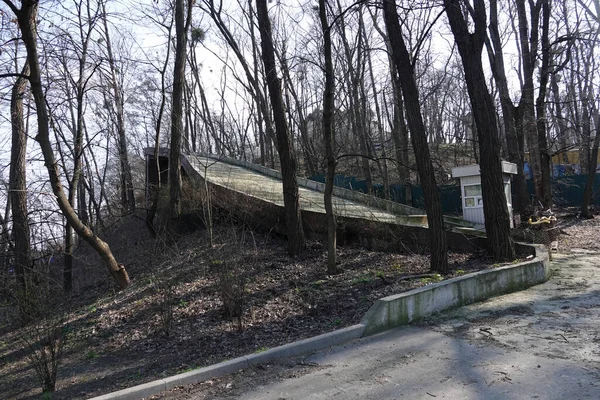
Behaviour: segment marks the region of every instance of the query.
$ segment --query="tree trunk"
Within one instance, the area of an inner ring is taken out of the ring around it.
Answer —
[[[273,110],[277,143],[281,167],[283,185],[284,205],[286,217],[286,227],[288,239],[288,254],[293,255],[301,254],[305,247],[305,241],[299,202],[299,193],[297,179],[297,165],[287,124],[283,102],[280,81],[277,76],[271,29],[266,0],[257,0],[257,17],[261,40],[262,56],[269,93]]]
[[[529,31],[525,6],[525,0],[516,0],[516,7],[518,16],[519,34],[519,38],[521,49],[521,55],[523,66],[523,85],[521,89],[522,95],[519,105],[522,120],[522,129],[529,151],[529,162],[535,187],[536,196],[536,200],[543,202],[544,195],[542,169],[542,161],[540,155],[540,145],[538,135],[534,101],[534,83],[533,78],[538,45],[539,27],[540,3],[531,6],[531,37]]]
[[[12,134],[11,159],[9,179],[10,199],[12,210],[12,235],[14,243],[14,261],[17,283],[24,296],[27,296],[30,284],[32,262],[31,258],[30,237],[30,231],[28,217],[26,173],[27,134],[24,123],[23,114],[23,99],[27,86],[27,79],[19,76],[13,85],[11,97],[11,114]],[[25,61],[21,74],[25,76],[30,73],[29,62]]]
[[[467,23],[463,16],[460,0],[444,0],[447,16],[461,57],[479,141],[481,181],[486,233],[488,240],[488,251],[495,260],[514,260],[514,249],[510,234],[510,224],[507,203],[505,196],[500,155],[501,149],[493,100],[488,90],[482,63],[482,52],[486,31],[486,16],[485,5],[483,1],[475,2],[473,18],[474,22],[474,33],[470,33]]]
[[[250,84],[247,90],[254,97],[261,115],[265,123],[265,136],[264,145],[265,149],[264,153],[270,164],[271,168],[275,168],[272,146],[272,142],[277,146],[277,137],[273,129],[273,123],[268,105],[258,79],[258,56],[253,33],[254,24],[252,19],[253,13],[250,6],[252,0],[248,0],[250,11],[250,27],[253,52],[254,70],[254,75],[238,44],[234,36],[229,30],[226,24],[223,20],[220,14],[221,8],[219,4],[216,8],[213,0],[203,0],[201,6],[211,18],[240,63],[243,69],[247,79]]]
[[[392,55],[391,45],[388,37],[378,25],[376,16],[371,13],[374,27],[380,35],[385,43],[388,55],[388,64],[392,88],[393,100],[393,116],[390,124],[392,127],[391,132],[391,136],[394,143],[396,162],[398,170],[399,180],[404,188],[405,194],[404,198],[407,205],[412,205],[412,194],[410,178],[409,157],[409,136],[404,115],[404,106],[397,72]]]
[[[12,268],[12,260],[9,259],[9,253],[14,253],[14,248],[13,244],[10,239],[9,232],[9,226],[8,222],[10,210],[10,206],[11,202],[10,196],[8,196],[6,200],[6,204],[4,210],[4,216],[0,211],[0,272],[8,272],[9,269]]]
[[[560,149],[559,147],[561,160],[563,164],[569,164],[568,152],[569,150],[568,141],[569,137],[568,132],[568,128],[563,115],[562,103],[556,74],[551,74],[551,87],[555,109],[554,116],[558,129],[558,133],[557,133]]]
[[[596,116],[596,130],[592,148],[591,151],[591,156],[589,162],[589,170],[583,195],[581,211],[581,216],[585,218],[594,218],[590,211],[589,206],[592,201],[593,187],[596,174],[598,155],[598,151],[600,143],[600,113],[597,109],[595,112]]]
[[[319,0],[319,14],[324,42],[325,80],[325,84],[323,98],[323,136],[325,147],[327,163],[326,185],[324,195],[324,203],[326,211],[328,234],[328,253],[327,270],[329,274],[333,274],[337,272],[336,263],[336,217],[334,213],[332,200],[336,163],[334,150],[335,136],[333,118],[335,81],[332,56],[331,30],[328,24],[327,15],[327,0]]]
[[[309,138],[308,125],[300,99],[297,92],[294,88],[287,61],[285,57],[280,57],[281,66],[283,78],[294,102],[298,116],[298,120],[297,124],[299,129],[299,137],[302,148],[304,154],[305,166],[308,172],[309,176],[313,176],[317,174],[317,168],[315,164],[315,149],[311,146]]]
[[[185,74],[187,47],[187,34],[191,21],[191,16],[192,0],[187,5],[187,14],[186,11],[186,2],[183,0],[176,0],[175,5],[175,22],[176,42],[174,60],[174,74],[172,88],[171,131],[169,166],[169,181],[170,203],[168,219],[169,230],[172,234],[176,231],[178,225],[181,212],[181,195],[182,187],[181,164],[181,158],[183,127],[183,93],[185,82]]]
[[[135,199],[133,187],[133,182],[130,163],[128,158],[127,139],[125,129],[124,106],[124,101],[121,92],[121,87],[117,79],[115,62],[112,49],[107,20],[107,17],[104,0],[102,3],[102,16],[104,27],[106,42],[107,53],[111,75],[111,84],[113,91],[116,115],[117,119],[118,147],[119,158],[121,170],[121,177],[123,194],[122,199],[122,205],[125,213],[132,212],[135,210]]]
[[[367,59],[367,64],[369,72],[369,77],[371,81],[372,101],[375,107],[375,112],[377,120],[377,137],[381,147],[381,160],[375,151],[374,151],[383,181],[384,195],[384,199],[390,199],[390,194],[389,179],[388,174],[386,145],[384,129],[382,122],[381,112],[379,102],[379,98],[376,87],[371,54],[369,51],[365,56]],[[362,28],[364,43],[368,43],[368,37],[367,39],[366,29]],[[362,18],[358,22],[364,25]]]
[[[550,5],[550,0],[542,0],[542,61],[540,71],[538,98],[536,100],[536,111],[537,117],[536,122],[537,140],[539,152],[540,164],[540,184],[541,196],[540,201],[545,208],[552,208],[552,198],[550,176],[550,156],[548,150],[546,112],[546,102],[547,88],[550,74],[551,50],[549,41],[550,17],[551,10]]]
[[[503,52],[503,48],[498,27],[498,21],[497,0],[490,0],[490,22],[489,26],[491,41],[494,48],[488,47],[488,52],[495,81],[498,87],[499,94],[505,127],[506,136],[507,152],[509,160],[517,165],[517,174],[513,178],[513,185],[515,196],[514,210],[524,216],[530,211],[530,202],[524,172],[524,150],[520,145],[518,138],[517,128],[516,111],[510,96],[504,65]]]
[[[78,59],[78,78],[75,84],[76,113],[70,115],[74,119],[73,124],[75,128],[74,134],[73,155],[73,173],[71,181],[69,182],[68,199],[70,206],[76,210],[78,217],[83,225],[87,225],[80,215],[80,207],[76,205],[76,197],[79,183],[83,177],[83,147],[84,125],[84,99],[86,88],[85,72],[87,63],[88,47],[92,29],[96,22],[89,22],[88,30],[84,33],[83,27],[80,31],[81,47],[81,53]],[[65,253],[63,271],[63,284],[65,292],[70,293],[72,288],[73,255],[75,250],[76,242],[74,235],[73,228],[68,220],[65,222]],[[72,111],[72,101],[69,97],[69,102]]]
[[[418,170],[422,185],[429,228],[431,255],[431,270],[446,273],[448,269],[447,250],[447,240],[444,228],[443,218],[433,166],[427,141],[427,136],[421,112],[418,91],[409,54],[404,41],[395,3],[388,1],[383,2],[384,17],[391,46],[392,54],[397,70],[406,108],[408,122]]]
[[[38,132],[35,139],[40,145],[52,189],[62,213],[80,237],[84,239],[100,256],[115,280],[122,289],[129,285],[129,278],[124,266],[118,263],[114,257],[108,245],[94,234],[91,230],[82,223],[69,202],[62,185],[49,134],[49,119],[44,96],[44,90],[41,83],[41,73],[36,39],[37,35],[36,22],[38,1],[28,0],[22,2],[22,9],[18,9],[11,3],[11,9],[15,12],[27,51],[27,57],[31,68],[29,79],[36,106],[38,125]]]
[[[173,21],[173,19],[168,27],[167,49],[164,63],[160,71],[161,79],[161,99],[158,112],[155,123],[155,139],[153,156],[156,162],[156,169],[157,183],[156,187],[149,189],[150,197],[150,206],[146,218],[146,224],[152,236],[156,234],[156,230],[154,227],[154,219],[158,209],[158,205],[162,184],[161,180],[160,159],[160,141],[162,125],[162,119],[165,111],[167,99],[166,94],[167,86],[166,77],[171,51],[171,47],[172,39],[171,35],[172,31]]]
[[[370,167],[370,154],[368,144],[369,139],[368,137],[366,115],[359,93],[362,86],[361,72],[362,62],[361,53],[363,46],[362,31],[362,25],[359,26],[358,40],[357,48],[361,50],[357,52],[357,62],[356,69],[353,63],[353,54],[346,33],[345,19],[340,2],[337,2],[338,11],[340,16],[338,20],[340,35],[342,42],[348,70],[344,77],[347,83],[349,94],[350,117],[352,129],[356,136],[360,152],[359,163],[366,182],[367,193],[372,193],[372,177]]]

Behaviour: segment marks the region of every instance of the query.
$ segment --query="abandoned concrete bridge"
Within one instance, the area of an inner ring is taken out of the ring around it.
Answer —
[[[226,209],[248,221],[285,234],[285,220],[283,210],[283,192],[281,172],[246,161],[202,153],[182,154],[181,164],[184,176],[197,184],[207,183],[210,187],[213,204]],[[418,247],[427,247],[428,240],[427,227],[427,216],[423,210],[362,193],[336,187],[333,196],[334,209],[340,226],[339,232],[342,243],[346,239],[356,239],[371,246],[380,244],[387,248],[391,242],[402,241],[402,247],[412,243]],[[322,236],[326,231],[323,195],[325,184],[299,177],[299,199],[305,232],[309,236]],[[457,217],[445,216],[444,220],[451,248],[470,250],[483,245],[481,235],[473,229],[473,224]],[[168,149],[161,148],[157,161],[154,154],[154,149],[150,148],[145,150],[147,169],[147,187],[158,182],[157,165],[158,161],[161,173],[161,182],[168,181],[169,154]]]

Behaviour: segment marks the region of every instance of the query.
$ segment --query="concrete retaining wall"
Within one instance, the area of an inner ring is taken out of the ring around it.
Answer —
[[[451,279],[400,294],[386,297],[379,300],[370,308],[361,321],[366,327],[364,335],[372,335],[400,325],[404,325],[437,312],[473,303],[492,297],[521,290],[549,280],[549,254],[541,247],[536,247],[536,253],[537,257],[529,261],[490,270],[486,270],[464,276]]]

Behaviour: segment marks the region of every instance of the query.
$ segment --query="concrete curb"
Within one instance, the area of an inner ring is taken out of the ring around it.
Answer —
[[[263,352],[241,357],[166,378],[150,382],[93,398],[92,400],[137,400],[180,386],[192,384],[233,373],[253,365],[270,362],[277,359],[298,356],[345,343],[362,337],[366,327],[360,323],[346,328],[273,348]]]
[[[360,323],[366,326],[364,336],[373,335],[399,326],[405,325],[434,313],[462,306],[500,295],[518,291],[547,281],[550,277],[549,264],[549,254],[540,247],[535,247],[536,257],[531,260],[498,268],[476,272],[377,300],[364,316]]]

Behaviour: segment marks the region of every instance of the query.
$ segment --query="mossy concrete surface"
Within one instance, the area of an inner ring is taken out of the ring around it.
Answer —
[[[548,253],[541,247],[536,247],[536,257],[527,261],[461,276],[396,295],[386,297],[378,300],[368,311],[360,323],[366,326],[364,336],[375,334],[398,326],[405,325],[434,313],[484,300],[488,298],[521,290],[547,281],[550,276]]]
[[[282,177],[281,172],[243,160],[239,160],[223,156],[204,153],[197,153],[182,157],[183,166],[194,168],[202,174],[202,165],[207,166],[207,178],[215,183],[278,203],[283,205],[283,198],[281,184]],[[427,219],[423,210],[355,191],[334,186],[333,192],[334,209],[342,215],[366,217],[384,222],[391,222],[399,224],[427,226]],[[300,205],[303,210],[308,210],[324,212],[322,197],[325,189],[325,184],[300,177],[296,177],[300,190]],[[447,227],[460,227],[473,228],[474,224],[461,218],[448,216],[444,216],[444,221]],[[255,172],[265,177],[272,178],[266,180],[251,172]]]

